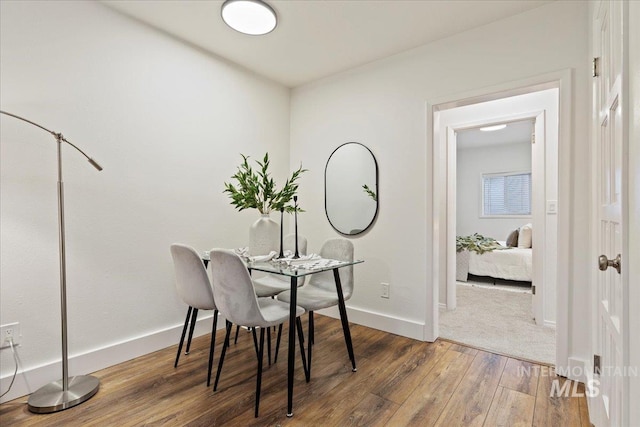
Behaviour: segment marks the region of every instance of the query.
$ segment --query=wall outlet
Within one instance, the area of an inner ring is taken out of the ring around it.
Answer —
[[[11,338],[13,341],[13,345],[16,346],[20,343],[21,339],[20,328],[19,322],[11,323],[0,326],[0,348],[6,348],[10,347],[9,342]]]
[[[389,297],[389,289],[390,285],[387,283],[381,283],[381,297],[384,298],[388,299]]]

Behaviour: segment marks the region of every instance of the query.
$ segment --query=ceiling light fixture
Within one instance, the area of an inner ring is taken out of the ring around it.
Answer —
[[[264,2],[260,0],[226,0],[222,6],[221,12],[222,18],[227,25],[233,29],[244,34],[253,35],[263,35],[269,33],[274,30],[277,24],[277,17],[274,9]]]
[[[505,124],[498,124],[500,125],[495,125],[491,126],[483,127],[480,128],[480,131],[484,131],[487,132],[500,130],[506,128],[507,125]]]

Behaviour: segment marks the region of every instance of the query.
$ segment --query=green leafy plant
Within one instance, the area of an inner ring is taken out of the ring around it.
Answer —
[[[502,248],[502,247],[495,239],[483,236],[475,232],[472,236],[456,236],[456,251],[460,252],[464,250],[472,251],[481,254]]]
[[[377,197],[376,193],[372,190],[365,184],[363,186],[364,191],[370,196],[372,200],[377,201]]]
[[[232,178],[237,181],[237,186],[230,183],[224,183],[225,187],[224,192],[229,194],[232,203],[239,211],[252,208],[256,209],[262,214],[267,214],[274,210],[284,209],[288,213],[302,210],[289,204],[298,189],[297,181],[302,173],[308,171],[300,166],[285,183],[281,190],[277,190],[275,182],[270,176],[268,169],[270,163],[268,153],[266,153],[262,161],[256,161],[260,169],[254,170],[248,162],[249,156],[242,155],[243,161]]]

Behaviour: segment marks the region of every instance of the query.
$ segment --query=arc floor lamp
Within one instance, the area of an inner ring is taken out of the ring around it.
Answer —
[[[103,170],[101,166],[78,147],[64,138],[63,134],[54,132],[42,126],[24,118],[1,110],[0,113],[28,123],[41,129],[52,135],[57,143],[57,154],[58,180],[57,184],[58,208],[60,275],[61,315],[62,341],[62,379],[45,385],[30,395],[28,402],[28,407],[31,412],[40,413],[48,413],[57,412],[80,404],[95,395],[99,388],[99,380],[95,377],[88,375],[76,376],[69,378],[68,373],[67,327],[66,286],[65,228],[64,219],[64,199],[61,154],[61,147],[63,142],[73,147],[85,157],[99,171]]]

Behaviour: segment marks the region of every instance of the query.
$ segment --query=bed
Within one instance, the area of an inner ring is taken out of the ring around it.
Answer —
[[[477,276],[488,276],[497,279],[532,282],[532,249],[530,248],[505,247],[505,249],[499,249],[481,254],[471,251],[469,252],[468,273]],[[500,242],[503,247],[505,242]]]

